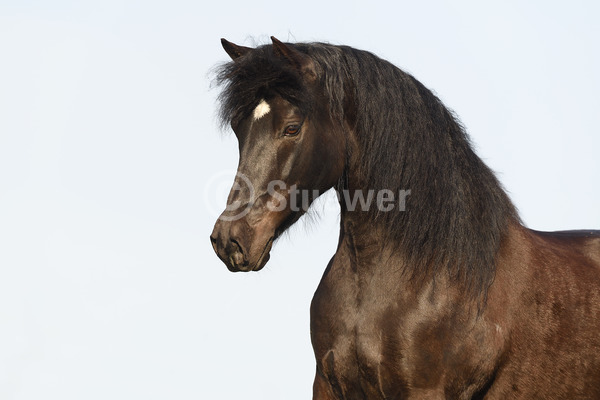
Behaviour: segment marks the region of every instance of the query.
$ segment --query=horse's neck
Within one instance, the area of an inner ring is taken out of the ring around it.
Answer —
[[[363,270],[369,267],[380,256],[386,245],[382,239],[383,231],[375,227],[364,214],[360,216],[360,212],[351,213],[349,212],[342,212],[341,219],[340,246],[347,246],[351,260],[353,264],[351,268],[358,269],[361,265]]]
[[[361,211],[347,212],[343,211],[341,215],[340,248],[343,248],[348,259],[349,267],[357,273],[369,275],[373,273],[377,270],[389,268],[397,271],[404,263],[403,256],[398,244],[389,238],[384,227],[380,225],[379,221],[372,221],[369,214]]]
[[[376,303],[372,312],[388,306],[391,302],[407,310],[418,308],[430,303],[440,304],[450,302],[448,294],[453,288],[448,283],[447,277],[442,275],[435,276],[431,274],[415,276],[409,263],[397,243],[385,237],[385,231],[374,221],[369,220],[364,213],[342,213],[340,241],[333,263],[326,275],[335,276],[335,287],[343,287],[343,296],[350,296],[342,300],[361,308]],[[442,287],[447,287],[442,291],[436,290]]]
[[[368,184],[357,174],[359,158],[359,152],[354,148],[353,157],[349,161],[351,166],[347,169],[338,188],[341,211],[340,238],[339,246],[344,249],[348,264],[356,273],[365,274],[372,274],[373,270],[381,267],[382,260],[394,258],[394,264],[403,263],[398,254],[399,244],[388,238],[389,227],[384,226],[384,221],[373,217],[375,213],[369,212],[363,208],[366,202],[368,208],[377,207],[377,194],[370,189]]]
[[[377,221],[368,220],[365,215],[342,213],[340,239],[337,251],[332,264],[325,275],[335,276],[335,285],[343,288],[344,301],[353,300],[359,311],[363,307],[373,313],[381,312],[391,304],[404,310],[421,310],[422,316],[438,320],[445,311],[460,308],[463,321],[475,320],[479,314],[481,305],[479,297],[465,296],[465,288],[456,282],[447,270],[431,270],[427,272],[417,271],[398,243],[386,236],[385,229],[379,226]],[[373,310],[369,309],[370,304],[375,304]]]

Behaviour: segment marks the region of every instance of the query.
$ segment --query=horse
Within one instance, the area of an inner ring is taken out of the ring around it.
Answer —
[[[219,115],[223,126],[230,125],[239,143],[239,166],[226,206],[209,238],[217,255],[231,271],[259,271],[267,262],[274,241],[303,215],[318,196],[333,188],[338,195],[340,207],[340,231],[337,249],[326,267],[311,304],[311,337],[316,363],[312,399],[600,399],[600,230],[541,232],[524,227],[516,209],[493,172],[477,156],[459,119],[426,87],[409,74],[368,51],[323,43],[284,43],[271,36],[272,43],[251,48],[220,40],[231,60],[218,67],[215,79],[220,88]]]

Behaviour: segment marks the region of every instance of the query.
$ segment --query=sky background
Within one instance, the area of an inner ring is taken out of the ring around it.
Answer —
[[[211,249],[209,235],[225,200],[238,159],[236,137],[218,131],[215,100],[219,90],[211,89],[211,69],[228,59],[219,42],[221,37],[246,46],[267,43],[271,34],[285,41],[324,41],[369,50],[413,74],[461,117],[481,157],[497,172],[529,227],[542,230],[600,227],[600,45],[600,3],[592,1],[469,2],[308,1],[292,3],[259,0],[222,2],[180,1],[0,1],[0,398],[5,400],[206,399],[294,400],[310,398],[315,366],[309,336],[309,304],[324,269],[335,250],[339,224],[337,207],[330,201],[319,202],[319,217],[297,226],[276,244],[266,268],[258,273],[230,274]]]

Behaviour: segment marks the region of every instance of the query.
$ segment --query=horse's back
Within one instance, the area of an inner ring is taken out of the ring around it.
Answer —
[[[517,235],[520,250],[508,256],[507,261],[497,280],[501,292],[509,293],[510,312],[507,308],[510,330],[510,339],[504,365],[499,369],[495,384],[491,387],[488,398],[514,398],[581,399],[600,398],[600,230],[586,230],[543,232],[524,229],[525,236]]]
[[[600,270],[600,230],[571,230],[547,232],[531,230],[531,232],[542,238],[549,243],[559,248],[581,253],[584,257],[589,258],[596,267]]]

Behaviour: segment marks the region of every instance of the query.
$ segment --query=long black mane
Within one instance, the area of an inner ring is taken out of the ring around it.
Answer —
[[[484,294],[494,278],[496,255],[510,220],[518,220],[517,212],[491,170],[475,155],[464,129],[452,112],[447,109],[436,96],[413,77],[371,53],[348,47],[317,43],[300,43],[291,45],[312,58],[333,118],[344,121],[352,127],[359,142],[362,155],[358,170],[353,172],[367,189],[388,189],[396,193],[400,190],[410,190],[405,211],[381,212],[374,206],[369,211],[373,221],[382,226],[403,253],[416,276],[445,269],[478,294]],[[235,123],[249,114],[262,98],[279,95],[310,113],[314,95],[305,86],[299,72],[275,55],[271,44],[257,48],[234,62],[227,63],[218,70],[217,82],[222,85],[220,115],[223,124]],[[341,179],[338,189],[346,188],[347,183]]]

